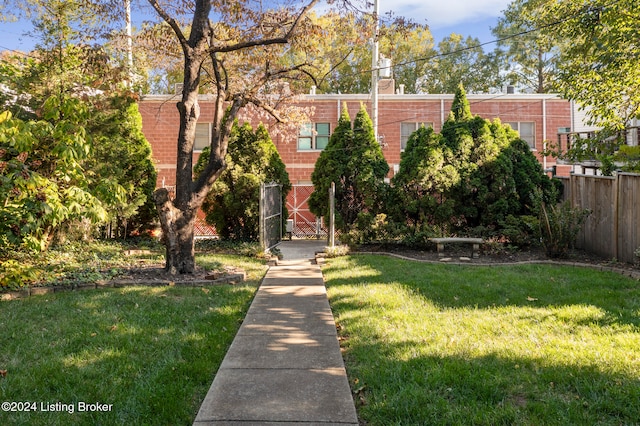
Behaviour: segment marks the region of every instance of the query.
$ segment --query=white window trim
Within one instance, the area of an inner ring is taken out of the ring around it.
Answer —
[[[520,138],[524,140],[529,146],[531,151],[537,151],[536,144],[536,125],[535,121],[505,121],[504,124],[509,124],[512,129],[518,132]],[[533,139],[532,143],[525,139],[520,135],[520,125],[523,123],[532,124],[533,128]],[[515,123],[516,127],[512,127]]]
[[[404,124],[414,124],[415,128],[412,133],[419,129],[423,124],[426,128],[431,127],[433,128],[433,123],[431,122],[419,122],[404,121],[400,123],[400,148],[401,152],[404,152],[407,142],[411,135],[408,135],[403,148],[403,139],[402,128]]]
[[[320,136],[330,138],[331,136],[331,123],[327,122],[310,122],[303,125],[311,125],[311,135],[307,136],[305,135],[301,135],[302,127],[299,129],[298,134],[296,141],[296,147],[297,151],[302,152],[308,152],[321,151],[325,148],[317,148],[317,141],[316,139],[318,135],[317,129],[317,125],[322,124],[326,124],[329,129],[329,134]],[[311,137],[311,148],[307,149],[300,149],[300,137],[306,138]]]

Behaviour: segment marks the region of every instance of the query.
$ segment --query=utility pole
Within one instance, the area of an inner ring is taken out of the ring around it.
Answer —
[[[374,12],[373,16],[374,20],[374,30],[372,44],[372,73],[371,92],[372,102],[372,121],[375,139],[378,141],[378,76],[379,72],[378,68],[379,50],[379,5],[379,0],[374,0]]]
[[[128,85],[130,89],[133,87],[133,63],[132,40],[132,35],[131,12],[131,5],[130,0],[125,0],[126,17],[125,15],[126,23],[127,47],[127,56],[128,80]]]

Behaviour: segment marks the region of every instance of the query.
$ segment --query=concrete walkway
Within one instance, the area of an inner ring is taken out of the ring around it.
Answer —
[[[334,319],[329,306],[320,268],[309,261],[316,251],[321,251],[325,244],[321,241],[294,241],[281,243],[279,247],[285,258],[278,265],[270,268],[261,285],[242,325],[222,363],[196,417],[194,425],[359,425],[339,346]]]

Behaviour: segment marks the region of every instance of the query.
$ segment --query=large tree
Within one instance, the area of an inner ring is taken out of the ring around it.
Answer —
[[[497,35],[516,33],[521,30],[528,32],[505,41],[505,45],[520,53],[519,58],[527,56],[528,64],[512,55],[513,59],[521,64],[520,70],[531,69],[529,73],[533,77],[535,68],[543,69],[536,78],[547,81],[537,86],[548,88],[548,82],[553,81],[553,87],[585,108],[592,124],[613,129],[620,129],[629,123],[630,119],[638,116],[640,109],[640,54],[637,48],[640,37],[640,30],[637,23],[640,18],[640,4],[633,0],[595,0],[587,2],[575,0],[558,1],[552,0],[525,1],[517,0],[511,3],[496,31]],[[538,62],[535,57],[542,53],[548,61]],[[545,69],[554,72],[546,74]]]
[[[330,13],[317,16],[313,15],[312,19],[321,29],[322,36],[315,40],[314,49],[305,52],[306,57],[316,65],[312,80],[320,93],[365,93],[370,90],[371,72],[365,72],[371,68],[371,50],[368,41],[371,36],[372,21],[369,16],[353,13],[341,14]]]
[[[315,28],[315,36],[306,43],[304,49],[290,49],[278,59],[278,66],[285,67],[303,63],[311,65],[306,70],[309,78],[304,80],[289,80],[291,88],[299,92],[308,92],[311,86],[316,86],[317,93],[369,93],[371,83],[371,44],[373,21],[371,14],[365,14],[352,11],[341,13],[329,11],[322,14],[312,12],[307,16]],[[433,39],[427,26],[414,24],[403,19],[384,16],[380,18],[379,44],[380,48],[380,56],[392,59],[394,75],[397,84],[404,84],[407,93],[416,93],[416,82],[423,74],[430,61],[423,59],[435,54],[433,47]],[[157,58],[154,63],[166,78],[174,83],[182,78],[176,59],[177,50],[165,48],[159,50],[146,49],[148,58]],[[166,32],[168,26],[159,24],[144,31],[137,39],[146,46],[152,46],[163,38],[158,35]],[[204,73],[214,74],[205,63]],[[165,90],[173,91],[173,85],[169,84]]]
[[[520,87],[523,90],[538,93],[546,93],[554,89],[557,76],[557,67],[562,48],[568,41],[557,38],[554,33],[549,34],[539,29],[557,23],[557,17],[546,17],[546,22],[541,15],[541,5],[547,0],[515,0],[508,5],[503,17],[499,18],[496,27],[492,28],[492,32],[498,40],[498,52],[505,61],[507,68],[506,80],[508,84]],[[552,23],[547,21],[553,19]]]
[[[630,119],[638,116],[640,112],[640,52],[637,47],[640,40],[640,29],[637,24],[640,19],[640,4],[633,0],[608,1],[604,0],[595,0],[587,3],[574,1],[550,5],[545,11],[546,15],[566,17],[561,25],[545,29],[560,38],[572,40],[566,49],[559,64],[560,71],[559,80],[560,89],[568,97],[589,108],[589,115],[593,124],[618,129],[628,125]]]
[[[468,91],[475,93],[489,92],[490,90],[501,86],[502,79],[499,68],[499,63],[495,53],[485,53],[477,38],[469,37],[465,38],[461,35],[452,33],[438,44],[438,54],[432,57],[423,77],[418,81],[419,91],[427,93],[454,93],[461,82]]]
[[[250,104],[267,111],[280,120],[275,101],[279,90],[286,90],[286,85],[268,83],[286,78],[303,68],[303,64],[294,64],[283,68],[278,65],[278,58],[286,54],[289,48],[302,48],[306,40],[314,34],[315,28],[305,17],[318,0],[311,0],[300,6],[284,2],[275,5],[270,9],[264,9],[261,2],[240,0],[225,2],[212,2],[208,0],[197,0],[193,2],[162,2],[158,0],[148,0],[150,4],[171,29],[176,42],[180,45],[184,59],[182,97],[177,104],[180,120],[177,148],[176,197],[171,199],[166,188],[155,191],[155,197],[166,247],[166,269],[173,273],[191,273],[195,271],[194,252],[194,225],[197,213],[214,183],[225,169],[228,143],[233,123],[243,108]],[[203,78],[202,71],[206,62],[211,71],[210,82],[215,102],[209,160],[196,180],[193,177],[193,149],[197,122],[200,114],[198,95]],[[181,5],[190,11],[189,26],[181,25]]]
[[[318,90],[325,93],[369,93],[371,85],[371,46],[369,41],[372,36],[373,23],[370,16],[359,17],[353,14],[344,16],[324,15],[318,18],[318,22],[322,26],[325,37],[318,42],[316,56],[313,60],[318,63]],[[437,56],[432,35],[427,25],[419,25],[399,18],[385,17],[381,21],[378,39],[380,56],[391,60],[393,75],[396,85],[404,85],[406,93],[419,93],[419,83],[432,64],[430,58]]]
[[[125,75],[120,67],[114,66],[100,46],[90,46],[93,24],[98,20],[90,16],[88,3],[32,0],[11,6],[14,13],[25,13],[32,19],[39,42],[29,55],[20,54],[6,55],[0,66],[0,81],[6,89],[0,97],[0,103],[12,112],[5,114],[0,132],[0,155],[3,205],[0,209],[8,224],[13,224],[11,242],[42,249],[69,224],[104,221],[130,222],[132,217],[146,209],[145,221],[149,221],[149,205],[156,178],[149,145],[141,131],[141,119],[135,101],[123,83]]]
[[[420,82],[428,71],[433,62],[429,59],[437,55],[432,34],[427,25],[410,25],[402,23],[396,23],[389,25],[383,26],[381,30],[380,47],[381,54],[392,61],[393,71],[393,77],[397,86],[404,85],[405,93],[415,94],[420,92]]]
[[[585,111],[589,124],[603,129],[595,137],[574,142],[569,150],[565,147],[552,147],[551,153],[575,161],[594,158],[601,161],[603,174],[611,173],[615,167],[614,154],[625,141],[620,131],[631,124],[633,119],[640,117],[640,55],[637,47],[640,40],[640,32],[637,23],[640,18],[640,5],[634,0],[609,1],[605,0],[595,0],[587,2],[572,0],[561,1],[549,0],[524,1],[516,0],[508,8],[503,20],[505,35],[523,30],[528,32],[511,38],[504,43],[512,48],[510,57],[519,62],[518,69],[536,75],[533,69],[537,67],[538,90],[546,90],[551,87],[573,101]]]

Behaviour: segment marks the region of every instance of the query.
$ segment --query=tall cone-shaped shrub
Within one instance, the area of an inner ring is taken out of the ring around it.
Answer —
[[[337,126],[333,132],[327,145],[316,161],[311,177],[312,182],[314,187],[314,191],[309,198],[309,207],[312,213],[320,217],[328,217],[329,201],[328,191],[333,181],[336,185],[336,199],[342,199],[344,194],[344,186],[341,182],[348,162],[347,143],[353,138],[353,134],[351,121],[346,102],[342,107]]]
[[[345,104],[337,127],[332,136],[327,147],[317,161],[311,178],[315,188],[309,203],[312,213],[321,216],[328,216],[328,189],[333,181],[336,185],[336,222],[343,231],[347,231],[362,212],[373,213],[380,209],[384,192],[384,178],[390,169],[384,157],[380,146],[375,139],[372,122],[363,104],[354,121],[352,129],[349,115]]]

